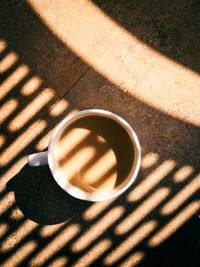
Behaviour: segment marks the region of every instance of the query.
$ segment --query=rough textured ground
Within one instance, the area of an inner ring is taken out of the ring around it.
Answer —
[[[151,0],[117,1],[78,0],[74,1],[54,0],[49,1],[35,0],[17,0],[9,1],[1,0],[0,5],[0,166],[0,244],[0,266],[87,266],[91,265],[108,266],[199,266],[200,230],[199,203],[200,175],[199,161],[200,155],[200,70],[199,66],[200,58],[200,2],[196,0],[186,1]],[[128,121],[138,135],[142,150],[142,162],[140,172],[135,182],[127,192],[112,201],[93,203],[77,200],[63,192],[55,182],[47,166],[32,168],[27,165],[27,154],[47,149],[52,130],[62,119],[72,112],[89,108],[100,108],[114,112]]]

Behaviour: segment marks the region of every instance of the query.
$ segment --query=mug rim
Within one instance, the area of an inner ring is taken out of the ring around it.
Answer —
[[[96,202],[98,201],[102,201],[117,197],[127,190],[131,185],[134,181],[139,171],[141,160],[141,153],[140,144],[137,136],[133,129],[127,121],[118,115],[112,112],[106,110],[100,109],[88,109],[79,111],[68,116],[58,124],[53,133],[51,137],[50,142],[48,148],[48,163],[52,174],[55,180],[60,187],[66,192],[72,196],[79,199],[84,200]],[[136,156],[134,159],[132,168],[126,178],[119,187],[115,189],[111,192],[106,194],[97,194],[86,192],[82,190],[77,188],[67,181],[66,177],[59,168],[56,155],[57,151],[56,150],[56,144],[64,129],[72,123],[77,119],[87,116],[96,115],[107,117],[113,120],[119,124],[128,134],[134,147],[134,149]]]

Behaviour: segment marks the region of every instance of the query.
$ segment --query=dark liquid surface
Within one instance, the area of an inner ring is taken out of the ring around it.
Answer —
[[[126,131],[114,121],[108,118],[101,116],[92,115],[92,116],[83,117],[74,122],[64,130],[57,144],[58,157],[57,159],[60,168],[65,175],[67,180],[74,186],[84,191],[93,193],[94,192],[107,192],[111,191],[123,182],[132,168],[134,160],[134,148]]]

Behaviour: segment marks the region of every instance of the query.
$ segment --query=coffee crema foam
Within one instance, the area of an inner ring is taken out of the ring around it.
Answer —
[[[134,161],[134,148],[126,131],[114,121],[106,117],[94,115],[88,115],[90,116],[80,118],[76,121],[71,123],[62,133],[57,143],[57,159],[59,167],[64,174],[68,182],[74,186],[86,192],[95,193],[104,193],[111,192],[124,181],[131,169]]]

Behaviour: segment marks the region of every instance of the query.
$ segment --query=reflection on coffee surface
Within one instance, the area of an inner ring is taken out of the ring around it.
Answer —
[[[66,177],[67,180],[74,186],[86,192],[95,193],[107,192],[111,191],[121,184],[130,172],[134,161],[134,148],[126,131],[114,121],[104,116],[90,115],[85,117],[83,117],[70,124],[62,133],[57,144],[57,158],[59,167]]]

